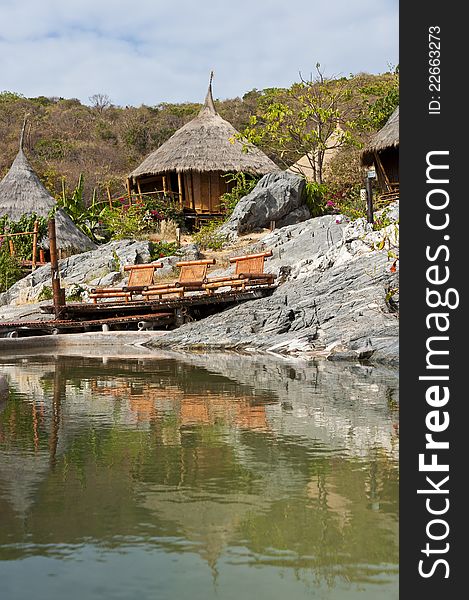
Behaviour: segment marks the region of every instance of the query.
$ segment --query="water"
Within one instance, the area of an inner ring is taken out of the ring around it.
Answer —
[[[85,358],[73,356],[25,356],[0,360],[0,373],[10,390],[0,392],[0,597],[6,600],[79,600],[177,600],[374,599],[398,598],[398,468],[397,373],[373,368],[317,363],[280,362],[276,359],[216,355],[168,356],[161,358]]]

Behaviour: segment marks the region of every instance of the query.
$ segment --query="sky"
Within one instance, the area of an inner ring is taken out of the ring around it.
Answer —
[[[28,97],[39,96],[77,98],[87,105],[93,94],[107,94],[113,103],[120,106],[156,105],[161,102],[201,102],[205,96],[210,71],[214,69],[213,96],[220,99],[237,97],[254,88],[286,87],[313,72],[318,61],[326,76],[346,76],[358,72],[381,73],[398,64],[398,0],[0,0],[0,91],[13,91]]]

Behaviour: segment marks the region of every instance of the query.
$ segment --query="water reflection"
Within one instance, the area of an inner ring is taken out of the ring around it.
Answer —
[[[102,359],[74,357],[26,357],[0,361],[0,370],[10,389],[0,411],[0,573],[16,599],[19,587],[13,585],[15,566],[26,559],[33,572],[40,557],[50,560],[51,573],[61,582],[91,571],[99,561],[113,569],[112,581],[104,568],[95,586],[80,592],[80,597],[128,597],[153,598],[158,585],[149,575],[157,568],[164,582],[159,598],[187,597],[178,587],[185,581],[191,597],[242,598],[243,585],[256,585],[257,597],[311,597],[311,590],[325,598],[377,597],[396,597],[398,472],[397,385],[395,373],[367,367],[338,366],[327,363],[280,363],[274,359],[214,355],[195,355],[157,359]],[[64,591],[38,576],[34,589],[52,599]],[[176,581],[169,557],[185,568]],[[120,570],[134,573],[131,586]],[[62,564],[74,564],[64,573]],[[99,549],[101,559],[92,553]]]

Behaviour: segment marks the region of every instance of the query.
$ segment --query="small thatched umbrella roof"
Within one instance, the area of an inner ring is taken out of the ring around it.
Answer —
[[[371,165],[373,162],[373,158],[374,154],[385,150],[399,147],[399,105],[389,118],[385,125],[372,138],[362,152],[361,161],[363,165]]]
[[[242,142],[233,138],[238,133],[232,125],[218,115],[214,106],[211,79],[204,104],[196,117],[181,128],[155,151],[148,156],[139,167],[130,174],[129,178],[137,178],[144,175],[156,175],[166,172],[175,171],[179,173],[190,171],[201,172],[218,171],[225,172],[244,172],[256,175],[262,175],[279,169],[274,162],[270,159],[258,148],[252,145],[245,150]]]
[[[6,215],[13,221],[17,221],[25,214],[35,214],[40,217],[48,218],[49,213],[57,204],[55,200],[49,193],[43,185],[24,154],[23,145],[24,125],[20,141],[20,149],[9,171],[0,183],[0,217]],[[81,252],[96,248],[95,244],[77,228],[71,219],[60,207],[55,214],[57,243],[58,247],[62,250]],[[48,247],[48,240],[44,239],[42,244]]]

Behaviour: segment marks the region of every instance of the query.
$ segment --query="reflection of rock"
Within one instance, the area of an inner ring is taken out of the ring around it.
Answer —
[[[0,374],[0,411],[4,409],[4,404],[8,398],[9,392],[8,382],[7,381],[5,376]]]
[[[20,451],[10,450],[8,451],[0,451],[0,494],[3,498],[7,499],[14,510],[20,516],[25,518],[34,503],[37,488],[45,477],[49,469],[49,452],[42,452],[27,454]]]
[[[350,453],[358,456],[366,454],[374,445],[382,446],[397,457],[398,437],[392,422],[397,423],[397,414],[391,414],[390,404],[398,403],[398,374],[396,370],[370,366],[336,365],[322,359],[315,363],[293,360],[281,362],[276,357],[264,356],[235,355],[225,353],[199,354],[173,354],[178,360],[233,379],[251,388],[253,394],[264,394],[278,401],[265,406],[266,428],[299,438],[317,439],[328,445],[347,448]],[[282,406],[283,401],[288,401],[288,410]]]
[[[344,367],[326,362],[316,364],[265,357],[220,355],[171,357],[160,359],[99,360],[69,357],[10,360],[4,365],[12,389],[24,395],[16,405],[15,426],[5,414],[0,415],[0,437],[8,434],[9,451],[0,451],[0,507],[12,503],[17,514],[29,517],[24,523],[30,543],[24,544],[23,522],[15,523],[13,535],[0,529],[0,543],[17,544],[19,557],[32,549],[39,555],[92,540],[105,551],[111,548],[116,553],[134,543],[166,553],[198,553],[215,572],[229,559],[248,565],[310,570],[318,577],[329,570],[357,578],[357,572],[350,569],[350,560],[378,569],[397,558],[397,472],[387,400],[398,377],[385,369]],[[55,464],[48,458],[53,436],[59,440]],[[368,504],[382,503],[384,510],[370,511]],[[35,436],[34,409],[39,419]],[[314,477],[322,477],[320,491]],[[374,451],[381,444],[382,454]],[[38,437],[36,453],[32,449]]]

